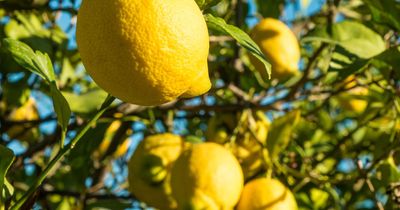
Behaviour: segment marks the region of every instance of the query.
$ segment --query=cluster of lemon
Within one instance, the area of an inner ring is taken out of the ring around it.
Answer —
[[[142,141],[138,146],[129,163],[129,177],[130,191],[140,200],[155,208],[166,210],[171,209],[188,209],[227,210],[231,209],[244,210],[297,210],[297,205],[292,192],[278,180],[262,177],[253,178],[244,185],[246,175],[248,175],[249,170],[255,170],[257,158],[246,159],[237,152],[237,148],[228,147],[215,142],[195,143],[189,143],[179,136],[168,133],[149,136]],[[252,148],[253,144],[245,141],[257,141],[253,139],[246,139],[235,145],[240,147],[248,153],[254,153],[261,150],[257,147]],[[214,136],[220,135],[216,132]],[[265,127],[265,122],[261,122]]]
[[[111,1],[107,0],[92,1],[86,0],[82,4],[78,17],[77,32],[77,43],[85,67],[96,83],[106,91],[126,102],[148,106],[160,105],[181,98],[189,98],[203,94],[209,90],[211,86],[208,70],[207,58],[209,51],[209,38],[207,26],[199,7],[204,8],[206,4],[218,2],[207,0],[152,0],[140,1],[118,0]],[[179,136],[171,134],[163,134],[146,137],[139,145],[129,163],[129,180],[131,192],[140,200],[159,209],[283,209],[288,210],[297,209],[297,205],[291,192],[277,180],[265,178],[252,178],[264,167],[263,150],[268,132],[269,122],[262,113],[254,115],[253,120],[241,120],[241,116],[223,115],[210,120],[206,143],[193,144],[186,142]],[[296,37],[285,24],[276,19],[268,18],[261,21],[252,31],[251,36],[272,65],[272,78],[282,81],[298,73],[298,65],[300,58],[300,49]],[[260,61],[250,55],[254,68],[265,76],[267,71]],[[250,180],[244,185],[245,180]]]

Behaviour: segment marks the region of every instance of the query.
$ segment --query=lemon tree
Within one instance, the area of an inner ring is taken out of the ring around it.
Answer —
[[[168,0],[0,0],[0,210],[39,209],[96,209],[227,210],[258,209],[277,210],[400,209],[400,146],[399,142],[400,114],[400,3],[396,0],[334,0],[320,1],[298,0]]]

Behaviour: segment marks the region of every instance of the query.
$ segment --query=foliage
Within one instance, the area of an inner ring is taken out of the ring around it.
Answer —
[[[117,101],[108,107],[113,99],[97,86],[85,72],[74,41],[75,19],[80,2],[75,0],[49,0],[32,1],[2,0],[0,5],[0,210],[9,208],[23,199],[23,209],[127,209],[144,209],[148,207],[128,192],[127,175],[127,163],[139,141],[151,134],[170,132],[183,136],[190,142],[206,141],[205,136],[210,119],[218,113],[233,114],[237,120],[229,130],[227,139],[234,143],[244,123],[251,122],[260,110],[271,120],[266,144],[262,144],[263,167],[254,177],[267,175],[279,180],[293,192],[300,209],[395,209],[399,202],[398,194],[400,177],[400,116],[400,45],[400,3],[395,0],[328,0],[319,7],[317,1],[254,0],[258,11],[247,10],[251,3],[240,0],[202,1],[204,14],[209,28],[210,40],[209,73],[214,87],[206,95],[193,99],[184,99],[156,107],[144,107]],[[270,69],[263,55],[247,34],[254,25],[253,21],[262,17],[279,17],[291,27],[299,39],[302,51],[301,74],[284,81],[261,77],[249,60],[249,52],[261,60]],[[9,119],[10,113],[27,102],[31,98],[35,98],[41,119],[24,121]],[[14,126],[41,129],[36,140],[24,141],[18,137],[10,138],[6,132]],[[115,150],[127,140],[127,134],[134,142],[123,157],[113,156]],[[342,101],[367,101],[366,107],[356,112]],[[100,155],[96,155],[103,139],[112,138],[107,150]],[[122,122],[111,137],[106,137],[108,128],[115,121]],[[351,89],[364,88],[368,93],[359,95]]]

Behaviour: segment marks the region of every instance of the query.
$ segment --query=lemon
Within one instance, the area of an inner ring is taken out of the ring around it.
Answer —
[[[37,109],[35,100],[33,98],[29,98],[27,102],[20,107],[12,111],[8,117],[8,120],[13,121],[31,121],[38,120],[39,118],[38,110]],[[35,139],[39,137],[39,128],[34,125],[26,123],[19,125],[15,125],[11,127],[7,130],[7,133],[10,139],[18,139],[22,141],[30,141]]]
[[[251,33],[251,36],[253,39],[259,46],[261,50],[265,55],[267,59],[271,62],[272,66],[272,78],[275,78],[279,80],[282,80],[297,73],[298,71],[298,64],[300,60],[300,49],[298,41],[296,37],[289,27],[279,20],[271,18],[267,18],[260,21],[260,23],[255,26]],[[265,67],[262,63],[252,56],[249,57],[251,61],[255,67],[263,76],[267,77]]]
[[[184,149],[186,144],[180,136],[175,135],[168,133],[163,134],[159,134],[146,137],[138,146],[130,160],[128,166],[129,170],[129,174],[128,178],[130,191],[140,200],[155,208],[163,209],[176,209],[176,203],[171,194],[171,190],[169,181],[170,179],[170,171],[174,162],[179,156]]]
[[[150,0],[142,1],[120,0],[84,0],[79,12],[77,22],[77,42],[82,61],[88,72],[96,83],[106,91],[120,99],[127,102],[140,105],[159,105],[181,97],[186,98],[200,95],[208,91],[211,85],[208,74],[207,60],[209,48],[209,39],[207,26],[200,10],[194,0]]]
[[[298,209],[296,201],[291,191],[285,187],[282,183],[277,180],[273,179],[261,178],[257,178],[247,183],[244,188],[239,202],[236,210],[296,210]]]
[[[233,209],[239,199],[243,186],[243,175],[239,164],[235,157],[229,151],[219,144],[208,142],[204,143],[194,144],[180,156],[173,166],[171,173],[171,181],[172,193],[178,204],[178,209],[198,210],[202,209],[213,210],[224,210]]]

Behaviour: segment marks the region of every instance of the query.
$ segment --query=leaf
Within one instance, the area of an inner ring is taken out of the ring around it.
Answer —
[[[24,68],[38,75],[44,79],[47,80],[46,76],[41,70],[36,67],[33,61],[35,59],[36,55],[32,49],[26,44],[22,42],[15,40],[7,38],[3,39],[2,46],[12,54],[14,60],[20,65]]]
[[[107,96],[106,92],[102,90],[97,88],[97,89],[92,90],[83,94],[79,95],[69,92],[62,92],[66,99],[70,105],[72,111],[77,113],[84,114],[89,114],[97,110],[101,105],[104,100]]]
[[[4,180],[4,188],[6,195],[7,196],[11,196],[13,195],[15,190],[14,189],[14,188],[11,184],[11,182],[10,184],[6,178]]]
[[[317,209],[324,209],[328,204],[329,206],[329,193],[326,192],[320,189],[316,188],[312,188],[310,191],[310,195],[313,205],[314,208]]]
[[[384,52],[377,56],[376,57],[375,59],[377,59],[386,63],[390,65],[397,68],[394,69],[399,69],[396,67],[400,66],[400,47],[392,47],[394,48],[390,48]]]
[[[50,81],[55,81],[55,76],[54,71],[51,60],[47,54],[44,54],[39,51],[36,51],[36,57],[33,61],[36,67],[42,71],[47,77],[49,82]]]
[[[64,58],[63,60],[62,69],[61,73],[59,77],[59,84],[64,87],[68,83],[72,84],[75,83],[78,78],[78,76],[74,68],[71,63],[71,62],[68,58]]]
[[[303,42],[314,41],[319,41],[331,44],[339,45],[349,52],[361,58],[370,58],[379,54],[385,50],[385,43],[380,35],[375,32],[362,24],[354,21],[344,21],[334,24],[332,27],[332,33],[333,34],[329,35],[327,26],[322,27],[317,29],[312,33],[310,37],[307,37],[302,40]]]
[[[185,141],[187,142],[194,143],[192,144],[200,143],[204,142],[200,137],[192,135],[187,136],[185,137]]]
[[[15,157],[14,153],[9,149],[1,145],[0,146],[0,199],[3,190],[3,186],[5,182],[5,177],[9,168],[13,162]]]
[[[382,185],[386,186],[390,184],[390,183],[397,182],[400,180],[400,172],[396,165],[392,156],[390,156],[390,157],[382,162],[377,169],[377,172],[380,176],[380,180],[382,183]]]
[[[58,123],[65,132],[67,128],[71,114],[71,110],[67,101],[60,91],[59,91],[54,81],[50,85],[50,89],[51,95],[53,102],[54,109],[57,115],[57,119]]]
[[[265,65],[269,78],[270,80],[271,76],[271,64],[266,60],[265,56],[261,51],[257,44],[252,40],[248,34],[247,34],[239,28],[235,26],[227,24],[222,18],[212,16],[211,14],[206,14],[205,17],[208,27],[212,29],[222,33],[226,35],[230,35],[232,37],[243,47],[247,50],[254,56],[258,59]]]
[[[272,160],[277,159],[280,152],[284,150],[288,145],[290,141],[293,129],[296,126],[300,119],[300,113],[299,109],[294,111],[290,112],[283,116],[274,120],[271,125],[268,135],[267,142],[267,148],[269,152],[270,156]]]
[[[400,31],[400,14],[399,12],[400,8],[400,4],[394,0],[385,0],[381,1],[373,0],[364,0],[364,1],[370,10],[372,15],[373,20],[377,22],[378,23],[385,24],[398,31]]]
[[[342,69],[335,70],[339,72],[338,76],[340,79],[344,79],[353,74],[365,68],[371,61],[372,60],[362,59],[358,59],[351,64]]]
[[[34,52],[28,45],[22,42],[7,38],[3,40],[3,45],[12,55],[14,60],[20,65],[26,69],[38,75],[48,82],[55,81],[55,76],[54,71],[51,60],[48,55],[43,53],[39,51]]]

